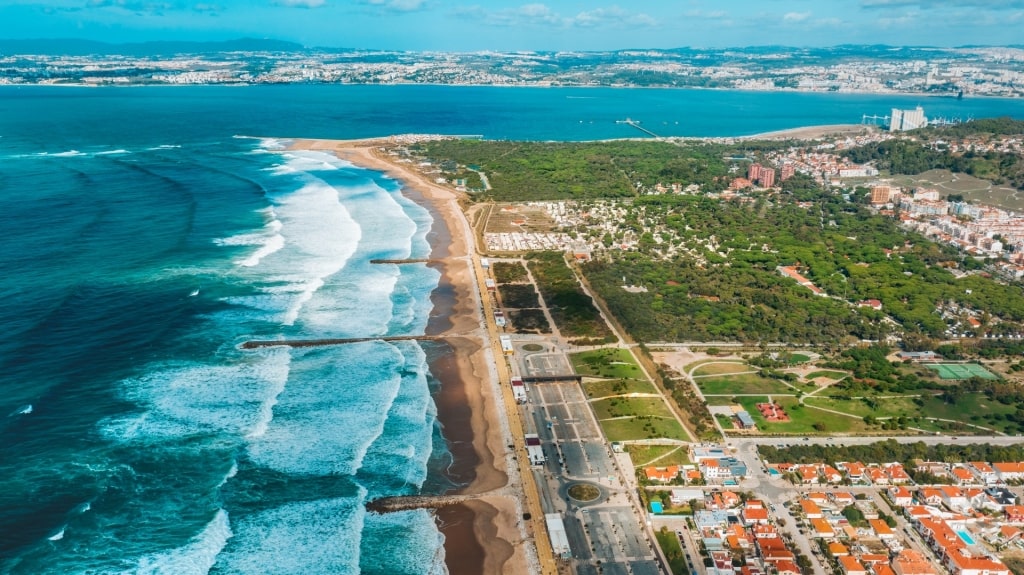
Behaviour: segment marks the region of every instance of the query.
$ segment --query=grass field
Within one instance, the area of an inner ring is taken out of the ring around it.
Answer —
[[[947,170],[931,170],[915,176],[897,176],[893,178],[895,184],[907,187],[914,187],[921,185],[938,189],[943,196],[951,194],[962,194],[966,200],[970,200],[1014,211],[1021,211],[1024,207],[1024,194],[1010,187],[1004,186],[994,186],[991,182],[961,173],[955,174]]]
[[[811,360],[811,357],[807,355],[799,353],[791,353],[788,358],[788,363],[793,364],[805,363]]]
[[[688,458],[688,451],[684,446],[666,445],[641,445],[631,444],[625,446],[625,450],[629,453],[634,466],[640,468],[649,465],[660,466],[682,465],[692,463]]]
[[[627,416],[643,416],[647,415],[661,417],[671,418],[672,414],[661,398],[648,397],[619,397],[617,398],[600,399],[591,402],[595,415],[599,420]]]
[[[1006,405],[991,399],[979,393],[966,393],[954,404],[948,404],[938,397],[927,398],[921,408],[921,413],[926,416],[959,421],[994,428],[1007,433],[1017,433],[1021,430],[1015,422],[1007,420],[1006,416],[1015,414],[1017,408],[1012,405]]]
[[[570,355],[570,360],[577,373],[585,376],[604,377],[616,379],[621,378],[643,378],[643,372],[635,362],[630,352],[625,349],[612,348],[589,351]]]
[[[691,440],[678,422],[674,419],[666,419],[654,417],[638,417],[633,418],[609,420],[600,422],[609,441],[623,441],[644,439],[665,438],[687,441]]]
[[[755,373],[695,380],[704,395],[755,394],[795,394],[796,390],[775,379],[764,378]]]
[[[965,364],[928,364],[925,366],[936,372],[940,379],[951,380],[962,380],[977,377],[994,380],[999,378],[990,372],[983,367],[977,364],[963,363]]]
[[[756,404],[768,401],[766,397],[741,397],[738,401],[750,414],[757,425],[759,431],[766,434],[781,433],[808,435],[826,435],[834,433],[847,433],[865,431],[869,428],[861,419],[830,413],[800,405],[795,397],[780,397],[775,400],[785,409],[791,420],[785,423],[773,422],[767,422],[756,408]],[[822,424],[825,429],[819,430],[813,426],[818,423]]]
[[[653,394],[658,392],[651,383],[642,380],[630,379],[618,379],[616,380],[605,380],[590,382],[584,382],[583,387],[585,392],[589,398],[601,398],[634,393],[642,393]]]
[[[818,371],[812,372],[806,375],[805,379],[815,379],[821,377],[827,378],[829,379],[838,380],[849,375],[849,374],[845,372],[825,370]]]
[[[808,397],[803,400],[806,405],[839,411],[860,417],[871,415],[878,417],[916,417],[921,415],[921,408],[915,404],[912,397],[898,398],[888,398],[875,400],[853,399],[846,400],[821,397]]]
[[[742,362],[723,362],[719,363],[706,363],[695,369],[691,375],[695,377],[714,375],[721,375],[739,373],[747,371],[757,370]]]

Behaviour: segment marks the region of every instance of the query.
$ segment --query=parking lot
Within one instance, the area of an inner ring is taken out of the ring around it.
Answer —
[[[543,466],[535,467],[534,475],[541,490],[542,505],[545,512],[557,512],[562,515],[576,572],[582,574],[612,573],[650,575],[662,573],[630,497],[623,484],[613,457],[599,429],[585,395],[576,381],[528,383],[528,402],[522,406],[526,421],[540,438],[547,460]],[[582,481],[595,484],[601,488],[601,497],[592,502],[578,502],[567,497],[566,490],[570,484]]]

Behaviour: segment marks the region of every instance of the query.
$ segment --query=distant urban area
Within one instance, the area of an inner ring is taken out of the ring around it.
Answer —
[[[381,84],[417,83],[490,85],[687,87],[773,91],[892,93],[1018,97],[1024,95],[1024,49],[1017,47],[899,48],[884,46],[843,46],[828,48],[757,47],[728,49],[625,50],[601,52],[486,52],[458,53],[385,51],[309,48],[286,42],[263,40],[245,40],[217,43],[170,43],[114,44],[80,41],[0,40],[0,84],[64,84],[109,85],[323,83]]]

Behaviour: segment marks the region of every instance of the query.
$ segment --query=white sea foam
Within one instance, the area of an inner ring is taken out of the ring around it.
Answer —
[[[72,157],[85,156],[86,154],[82,152],[75,150],[70,150],[65,152],[53,153],[43,152],[36,154],[36,156],[43,157]]]
[[[164,145],[160,145],[153,147],[147,148],[147,150],[152,151],[172,149],[176,149],[181,148],[181,145],[172,145],[166,144]]]
[[[74,513],[79,514],[85,513],[91,510],[91,502],[86,502],[77,506],[73,511]]]
[[[408,540],[416,543],[407,545],[367,545],[363,551],[362,562],[367,568],[380,572],[405,573],[417,573],[427,575],[447,575],[448,571],[445,564],[444,535],[439,531],[431,514],[424,510],[418,510],[377,515],[373,514],[367,516],[363,536],[366,540],[377,541]]]
[[[9,415],[13,416],[22,415],[27,415],[33,412],[33,404],[27,404],[18,408]]]
[[[50,541],[58,541],[64,538],[66,526],[62,526],[57,532],[47,538]]]
[[[329,353],[309,351],[294,360],[288,386],[278,398],[274,419],[263,436],[254,439],[249,447],[250,458],[258,465],[289,473],[308,474],[353,474],[358,470],[369,447],[383,432],[388,412],[401,387],[400,371],[405,360],[394,346],[381,342],[367,342],[334,348]]]
[[[197,431],[216,431],[243,434],[250,434],[265,428],[272,414],[272,404],[288,380],[290,353],[286,348],[272,348],[246,358],[246,362],[215,366],[200,364],[154,366],[146,376],[122,382],[123,395],[141,405],[146,411],[139,415],[104,421],[102,428],[108,436],[127,441],[157,437],[172,437],[191,434]]]
[[[328,573],[342,575],[354,575],[360,573],[360,546],[366,512],[363,507],[364,489],[358,497],[333,499],[286,504],[277,508],[245,516],[231,525],[235,536],[218,558],[218,567],[224,572],[242,575],[290,575],[298,573]]]
[[[199,534],[193,537],[188,544],[175,549],[146,556],[140,559],[137,566],[132,572],[137,574],[156,575],[206,575],[215,564],[219,555],[233,534],[231,528],[227,512],[221,509]]]
[[[101,151],[96,153],[96,155],[119,155],[130,154],[131,152],[127,150],[123,149],[114,149],[116,150]]]

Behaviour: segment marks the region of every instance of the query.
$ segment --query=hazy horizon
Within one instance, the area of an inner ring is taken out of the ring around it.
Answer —
[[[913,47],[1004,46],[1021,43],[1020,28],[1024,21],[1024,0],[839,0],[827,3],[804,0],[647,1],[639,10],[608,2],[582,2],[575,0],[549,0],[545,2],[491,1],[484,6],[468,1],[428,0],[279,0],[254,3],[228,0],[218,2],[122,0],[24,0],[0,7],[0,18],[18,32],[9,39],[71,38],[116,43],[155,41],[220,41],[248,37],[277,39],[307,46],[378,50],[462,52],[490,51],[602,51],[626,49],[667,49],[685,47],[704,49],[767,46],[806,47],[876,44]]]

